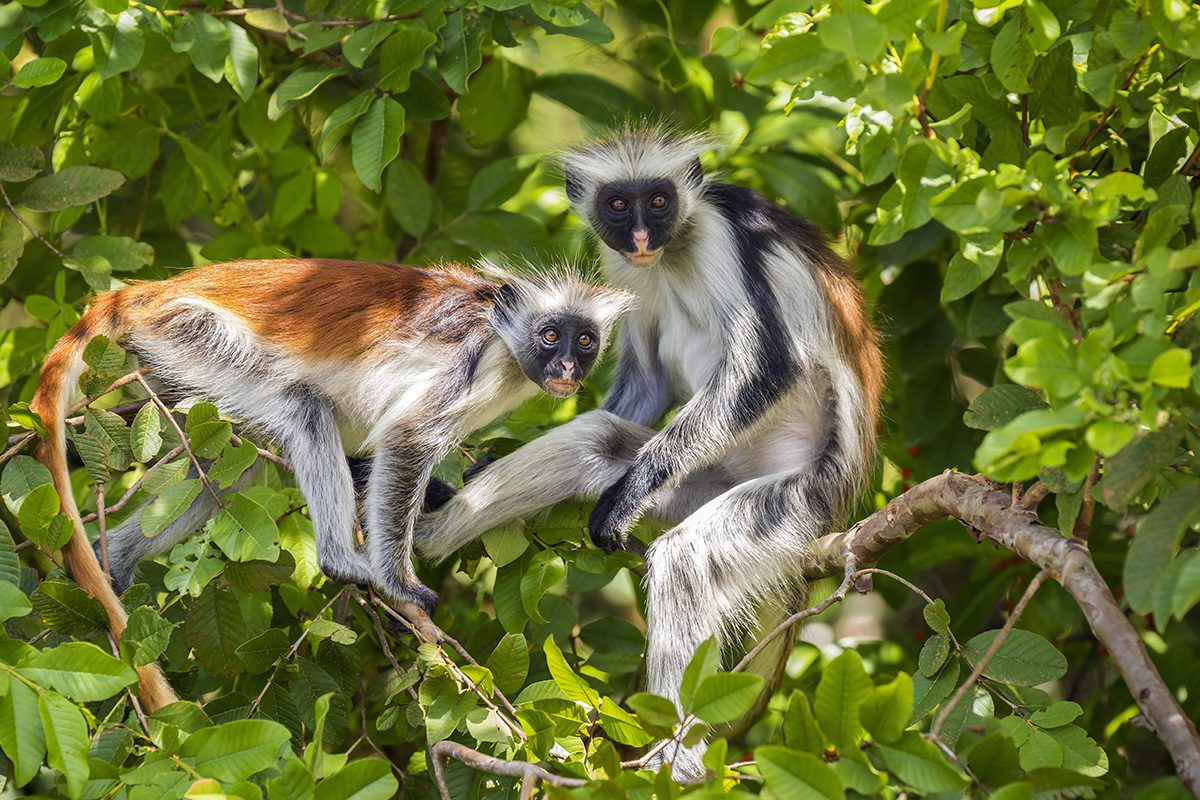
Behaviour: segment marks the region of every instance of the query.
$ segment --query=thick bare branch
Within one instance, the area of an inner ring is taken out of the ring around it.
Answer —
[[[435,743],[430,749],[430,764],[442,800],[452,800],[444,776],[444,762],[451,757],[474,769],[505,777],[518,778],[524,781],[534,780],[565,788],[575,788],[587,786],[586,780],[555,775],[532,763],[517,761],[509,761],[484,754],[456,742],[446,740]]]

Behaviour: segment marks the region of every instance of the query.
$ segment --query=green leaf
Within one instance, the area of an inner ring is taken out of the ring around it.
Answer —
[[[22,503],[18,519],[21,530],[43,548],[52,551],[58,549],[62,543],[54,541],[54,537],[49,536],[49,527],[60,511],[60,498],[52,485],[46,484],[36,488],[25,497]]]
[[[863,726],[877,742],[889,743],[898,740],[909,725],[913,709],[914,697],[913,681],[906,673],[899,673],[891,683],[875,687],[860,709],[860,718]]]
[[[856,746],[862,730],[859,720],[860,708],[870,695],[873,687],[859,656],[854,650],[847,650],[830,662],[822,672],[815,696],[814,705],[815,714],[822,730],[839,749],[848,750]]]
[[[498,206],[517,192],[534,169],[536,163],[523,158],[508,158],[495,160],[479,172],[472,181],[468,193],[468,208],[473,209],[484,209]]]
[[[54,689],[79,702],[103,701],[136,682],[137,676],[132,668],[92,644],[83,642],[66,642],[54,648],[39,651],[37,655],[19,668],[20,672],[40,685]]]
[[[961,791],[967,784],[967,780],[950,766],[936,746],[925,740],[917,731],[908,731],[898,743],[878,746],[878,751],[889,771],[904,783],[924,793]]]
[[[1171,606],[1174,616],[1179,619],[1183,618],[1188,611],[1200,601],[1200,550],[1190,550],[1187,559],[1177,572],[1177,577],[1171,591]],[[1183,561],[1182,556],[1178,561]]]
[[[390,97],[377,98],[361,119],[355,125],[352,136],[352,161],[356,173],[365,186],[375,192],[381,192],[381,171],[399,155],[402,136],[405,129],[405,108]]]
[[[91,34],[98,73],[105,80],[113,78],[138,66],[144,53],[145,43],[142,33],[138,26],[138,19],[133,11],[126,9],[118,15],[115,26],[105,26]]]
[[[818,27],[818,34],[822,43],[828,48],[843,54],[852,62],[865,63],[874,61],[881,55],[887,39],[887,31],[871,14],[850,13],[832,16],[822,22]]]
[[[277,660],[287,652],[291,644],[289,637],[286,631],[280,628],[271,628],[263,633],[238,646],[235,653],[248,671],[253,674],[263,672],[275,664]]]
[[[1044,638],[1032,632],[1021,629],[1013,629],[982,672],[985,676],[1017,686],[1033,686],[1058,679],[1066,673],[1067,665],[1065,657]],[[978,663],[1000,631],[994,629],[975,636],[964,645],[964,651],[968,659],[973,665]]]
[[[442,31],[443,44],[437,58],[440,73],[452,90],[461,96],[467,92],[467,79],[479,68],[482,59],[481,46],[484,32],[476,22],[473,15],[468,15],[463,9],[447,15],[445,26]]]
[[[46,86],[57,82],[62,76],[66,69],[66,62],[58,58],[45,57],[43,58],[36,58],[25,63],[12,79],[12,85],[18,88],[32,88]]]
[[[1097,258],[1098,241],[1096,224],[1086,219],[1073,217],[1045,223],[1039,226],[1039,233],[1044,244],[1061,273],[1073,276],[1083,274]]]
[[[379,84],[388,91],[399,93],[407,91],[410,86],[412,73],[424,64],[426,51],[436,42],[436,35],[429,31],[413,27],[400,27],[379,47]]]
[[[218,83],[224,74],[226,60],[230,53],[231,42],[229,30],[222,19],[210,14],[194,12],[187,15],[177,30],[176,38],[172,46],[177,52],[186,52],[196,70],[213,82]]]
[[[763,687],[762,676],[743,673],[719,673],[705,678],[696,689],[692,701],[692,712],[702,720],[714,724],[734,721],[750,711]]]
[[[1042,728],[1056,728],[1071,723],[1083,713],[1083,709],[1076,703],[1069,701],[1056,701],[1046,708],[1036,711],[1030,715],[1029,720],[1032,724]]]
[[[1025,93],[1030,91],[1029,77],[1035,61],[1035,53],[1027,38],[1022,35],[1023,17],[1014,15],[1007,21],[996,36],[992,44],[990,60],[999,81],[1008,92]]]
[[[781,80],[796,83],[837,63],[838,57],[835,51],[826,46],[821,37],[816,32],[806,32],[769,40],[770,46],[762,51],[758,59],[746,74],[746,81],[758,85],[768,85]]]
[[[88,761],[89,739],[87,724],[78,708],[66,699],[52,692],[46,692],[38,695],[38,711],[45,734],[48,764],[63,774],[66,779],[68,797],[78,798],[82,795],[90,773]]]
[[[1172,348],[1159,354],[1151,364],[1148,377],[1151,382],[1165,387],[1182,389],[1190,386],[1192,374],[1191,351],[1181,348]]]
[[[125,182],[125,178],[117,172],[92,166],[69,166],[53,174],[39,178],[29,185],[22,196],[21,203],[32,210],[48,212],[83,206],[110,194]]]
[[[258,457],[258,448],[250,441],[243,439],[237,446],[227,441],[220,457],[210,466],[207,472],[210,482],[217,484],[222,489],[229,489],[256,461]]]
[[[16,585],[7,581],[0,581],[0,623],[10,619],[27,615],[32,609],[32,604],[24,592]]]
[[[590,74],[567,72],[558,72],[539,76],[534,85],[534,91],[577,112],[585,117],[605,124],[614,123],[618,120],[648,114],[650,110],[646,104],[623,87]]]
[[[396,160],[388,167],[385,174],[385,200],[392,216],[405,232],[418,238],[428,227],[433,212],[433,198],[432,193],[422,174],[413,164],[404,160]],[[523,553],[525,543],[524,536],[518,532],[521,536]],[[486,547],[487,537],[486,533],[484,539]],[[502,566],[502,562],[496,562],[498,566]],[[501,532],[509,528],[500,528]]]
[[[92,256],[99,256],[105,259],[113,271],[134,271],[153,263],[155,252],[152,246],[125,236],[96,235],[83,238],[71,247],[70,252],[75,257],[84,258]],[[120,362],[115,365],[114,369],[120,369],[124,362],[125,353],[122,349]]]
[[[374,50],[391,32],[396,26],[392,24],[376,22],[363,26],[346,38],[341,45],[343,55],[346,61],[357,69],[361,69]]]
[[[1001,260],[1004,249],[1003,237],[998,234],[983,234],[963,237],[961,247],[951,259],[941,294],[941,302],[950,302],[965,297],[973,292],[993,275]]]
[[[157,454],[163,443],[161,432],[163,425],[161,417],[154,403],[146,403],[139,411],[135,417],[129,432],[130,442],[134,460],[141,462],[146,462],[150,460]]]
[[[248,101],[253,94],[258,80],[258,50],[246,31],[231,20],[226,19],[225,23],[230,39],[229,52],[224,65],[224,75],[227,81],[235,90],[242,101]]]
[[[107,628],[108,617],[101,605],[75,584],[62,579],[48,579],[41,582],[31,595],[33,607],[45,625],[52,630],[65,636],[86,636]]]
[[[161,617],[156,609],[150,606],[138,606],[129,616],[127,627],[120,639],[120,650],[122,657],[130,661],[137,667],[152,663],[164,653],[170,641],[174,625]]]
[[[592,709],[596,709],[600,706],[599,695],[589,685],[570,668],[552,636],[548,636],[544,643],[543,648],[550,674],[556,684],[570,700],[582,703]]]
[[[13,765],[15,785],[22,787],[37,775],[47,752],[45,731],[41,720],[38,695],[34,690],[19,680],[6,677],[0,679],[0,684],[7,686],[7,691],[0,694],[0,745]]]
[[[636,747],[644,746],[653,741],[655,737],[644,731],[636,718],[619,707],[609,697],[603,697],[599,710],[599,717],[604,730],[610,738],[619,743]]]
[[[680,716],[675,704],[666,698],[645,692],[639,692],[629,697],[625,703],[647,724],[655,727],[670,730],[680,722]]]
[[[774,744],[757,748],[754,753],[756,763],[774,797],[782,798],[827,798],[839,800],[844,797],[845,791],[841,778],[826,764],[814,755]]]
[[[189,608],[184,629],[186,639],[196,656],[207,670],[217,675],[231,676],[242,670],[242,666],[236,655],[237,648],[248,640],[247,626],[236,596],[230,592],[223,590],[214,583],[209,583]]]
[[[159,496],[145,507],[141,513],[140,522],[142,533],[148,537],[153,537],[164,531],[172,523],[184,514],[198,496],[202,488],[201,482],[197,479],[186,479],[170,486]]]
[[[1005,364],[1005,371],[1012,380],[1018,383],[1042,388],[1052,397],[1065,398],[1074,396],[1083,385],[1083,378],[1077,367],[1074,355],[1065,343],[1058,338],[1042,337],[1027,341],[1020,346],[1016,355]]]
[[[826,739],[813,714],[807,697],[802,691],[796,690],[792,695],[783,719],[783,730],[784,742],[790,747],[819,755],[823,753],[826,745]]]
[[[180,753],[199,774],[224,782],[233,782],[247,779],[257,773],[277,765],[290,740],[290,735],[286,728],[278,723],[265,720],[238,720],[196,731],[184,741]]]
[[[220,419],[218,410],[212,403],[202,402],[192,406],[187,415],[185,431],[190,441],[193,453],[199,458],[214,459],[222,453],[232,434],[232,426],[228,421]]]
[[[457,105],[462,126],[473,146],[481,148],[504,141],[526,117],[536,74],[504,58],[495,57],[469,80],[469,92],[458,100]],[[471,207],[479,207],[472,202]]]
[[[375,96],[372,92],[364,92],[335,109],[326,118],[321,130],[318,145],[318,152],[321,163],[327,163],[339,143],[352,128],[356,120],[365,114]]]
[[[539,606],[547,591],[561,580],[566,570],[562,560],[553,550],[539,550],[533,557],[521,576],[521,597],[523,607],[530,618],[536,622],[545,624],[547,620],[540,613]]]
[[[1182,434],[1182,428],[1177,419],[1161,429],[1141,435],[1106,462],[1103,476],[1094,489],[1096,496],[1112,509],[1120,510],[1128,506],[1157,475],[1159,471],[1171,464],[1177,456],[1177,447]]]
[[[0,213],[0,283],[7,281],[15,269],[24,251],[24,229],[12,213]]]
[[[48,470],[39,462],[27,455],[17,455],[6,465],[0,479],[0,490],[5,504],[11,513],[18,514],[25,499],[37,486],[51,484],[52,478]]]
[[[263,507],[244,494],[234,494],[225,498],[222,507],[210,524],[212,540],[231,561],[246,561],[261,560],[272,562],[279,556],[279,531],[272,515]]]
[[[397,795],[399,785],[388,762],[374,758],[357,759],[331,777],[318,784],[316,788],[316,800],[389,800]]]
[[[1135,431],[1133,426],[1114,420],[1098,420],[1090,425],[1085,433],[1085,441],[1089,447],[1096,451],[1106,458],[1114,455],[1126,446],[1133,438]]]
[[[933,677],[941,670],[950,654],[950,642],[947,635],[936,634],[928,638],[919,653],[918,664],[920,674],[929,677]]]
[[[515,695],[523,686],[529,671],[530,661],[527,642],[522,633],[509,633],[504,636],[496,646],[484,665],[491,671],[496,687],[506,695]]]
[[[682,675],[679,692],[680,704],[685,712],[691,713],[694,695],[697,688],[706,678],[716,674],[720,664],[720,648],[715,638],[711,637],[700,644],[696,649]]]
[[[1154,586],[1176,553],[1184,534],[1200,516],[1200,485],[1187,483],[1166,497],[1159,500],[1139,523],[1138,530],[1129,546],[1129,552],[1124,562],[1124,574],[1122,582],[1130,607],[1142,614],[1150,613]]]
[[[296,102],[309,96],[327,81],[342,74],[345,70],[307,66],[294,72],[282,81],[270,97],[267,113],[268,119],[273,121],[281,118],[288,107]]]
[[[956,687],[960,669],[959,659],[956,655],[942,669],[935,677],[927,677],[919,673],[913,677],[914,693],[913,721],[917,721],[923,718],[931,711],[950,696]]]
[[[41,171],[44,165],[44,157],[40,148],[29,146],[15,146],[7,142],[0,142],[0,181],[15,182],[22,182],[34,177]]]

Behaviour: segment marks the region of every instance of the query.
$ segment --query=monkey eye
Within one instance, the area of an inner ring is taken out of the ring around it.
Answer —
[[[543,342],[550,345],[556,344],[559,341],[560,335],[557,329],[552,327],[547,327],[541,331],[540,336]]]
[[[628,204],[623,198],[615,197],[610,199],[608,205],[614,211],[619,213],[627,210]]]
[[[594,337],[589,333],[584,332],[580,334],[577,338],[578,345],[583,348],[590,348],[594,343]]]
[[[660,210],[666,208],[669,202],[668,198],[665,194],[659,193],[652,197],[649,202],[652,208]]]

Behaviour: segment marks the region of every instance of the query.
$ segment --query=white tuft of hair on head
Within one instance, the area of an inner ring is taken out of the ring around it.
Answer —
[[[617,181],[638,181],[665,179],[673,183],[679,196],[681,218],[686,219],[702,195],[706,176],[695,174],[695,164],[699,157],[716,146],[718,140],[707,134],[685,132],[663,122],[628,123],[608,135],[559,154],[556,159],[568,181],[573,181],[580,191],[573,202],[581,216],[590,218],[596,190],[606,183]]]

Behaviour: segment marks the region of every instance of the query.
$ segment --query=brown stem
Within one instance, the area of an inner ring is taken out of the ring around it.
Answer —
[[[551,773],[532,763],[517,761],[509,761],[486,755],[454,741],[445,740],[435,743],[429,750],[430,764],[439,793],[442,800],[452,800],[444,775],[444,763],[448,758],[452,758],[476,770],[505,777],[518,778],[524,781],[531,775],[533,779],[564,788],[578,788],[588,785],[586,780],[561,776]]]
[[[20,224],[24,227],[56,256],[60,259],[64,258],[63,253],[46,239],[17,212],[6,191],[2,183],[0,183],[0,193],[9,211]]]
[[[1088,151],[1095,138],[1105,127],[1107,123],[1116,111],[1115,101],[1105,109],[1097,123],[1089,132],[1079,149],[1084,152]],[[1120,91],[1128,91],[1135,77],[1147,60],[1161,47],[1158,43],[1149,47],[1138,60],[1122,82]]]
[[[105,491],[105,486],[104,482],[98,482],[96,486],[97,500],[97,510],[96,514],[101,555],[101,565],[105,574],[110,574],[110,567],[108,541],[106,526]]]
[[[348,587],[342,587],[316,614],[285,654],[275,661],[277,665],[289,660],[296,654],[308,635],[313,623],[323,615],[346,591]],[[266,694],[273,682],[276,673],[272,673],[263,687],[252,703],[248,710],[247,717],[253,717],[257,711]]]

